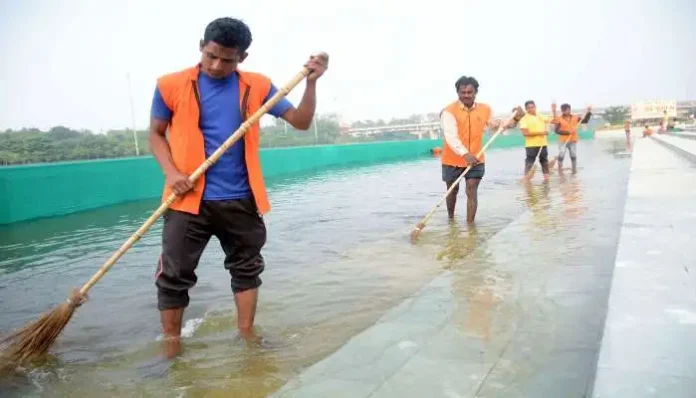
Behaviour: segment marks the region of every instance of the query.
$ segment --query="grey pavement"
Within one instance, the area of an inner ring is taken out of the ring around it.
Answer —
[[[674,146],[679,147],[681,152],[696,154],[696,141],[672,136],[658,136],[652,139],[638,139],[634,148],[632,168],[609,302],[609,308],[604,331],[593,394],[595,398],[624,397],[696,397],[696,240],[696,168],[694,163],[675,155]]]
[[[523,199],[528,205],[528,211],[469,255],[458,258],[457,248],[467,243],[468,235],[453,228],[442,257],[451,259],[451,266],[417,293],[384,315],[376,324],[354,337],[336,352],[310,367],[289,382],[273,396],[280,397],[587,397],[592,391],[623,213],[629,159],[609,158],[586,169],[581,177],[547,189],[537,181]],[[581,184],[591,184],[593,189],[583,190]],[[603,178],[607,170],[612,170],[611,178]]]
[[[662,145],[671,149],[686,159],[692,161],[696,161],[696,134],[684,133],[674,133],[667,135],[654,135],[654,140]]]
[[[691,128],[686,130],[680,131],[671,132],[670,135],[672,136],[681,137],[689,139],[696,139],[696,130],[695,128]]]

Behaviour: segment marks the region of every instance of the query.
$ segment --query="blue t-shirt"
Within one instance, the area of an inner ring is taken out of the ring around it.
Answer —
[[[209,76],[204,73],[200,73],[198,82],[200,91],[201,113],[200,127],[203,132],[206,158],[210,156],[228,138],[241,126],[242,122],[239,93],[239,82],[237,73],[223,79],[216,79]],[[206,181],[202,200],[223,200],[248,198],[252,193],[249,185],[244,153],[244,140],[240,139],[223,154],[216,163],[207,170],[205,175]],[[158,88],[156,87],[152,104],[151,113],[152,117],[165,121],[171,121],[173,112],[165,103]],[[268,113],[278,118],[293,105],[286,98],[282,98]],[[273,84],[269,93],[264,102],[268,101],[278,90]]]

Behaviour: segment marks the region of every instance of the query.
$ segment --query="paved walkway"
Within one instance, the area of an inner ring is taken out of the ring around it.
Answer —
[[[688,160],[692,161],[696,161],[696,133],[693,137],[685,136],[682,132],[669,135],[654,135],[656,142],[660,143],[676,152]]]
[[[419,292],[384,315],[375,325],[356,336],[336,352],[306,370],[276,393],[276,397],[550,397],[578,398],[588,396],[592,388],[605,317],[625,197],[629,158],[609,158],[606,164],[599,163],[584,169],[582,176],[559,187],[554,180],[548,192],[539,181],[532,188],[533,192],[521,199],[527,201],[530,210],[467,257],[457,259],[457,248],[467,244],[467,233],[454,230],[444,257],[454,258],[452,268],[429,283]],[[582,183],[594,185],[592,190],[582,190]],[[613,170],[607,179],[606,170]]]
[[[696,154],[696,140],[658,135],[655,140],[637,139],[633,154],[632,169],[609,303],[609,307],[598,365],[593,397],[664,397],[675,398],[696,396],[696,241],[696,164],[677,156],[668,147],[678,146],[682,152]]]
[[[374,326],[356,336],[336,352],[305,371],[274,395],[278,397],[597,397],[693,397],[696,390],[696,256],[696,165],[671,149],[679,146],[683,154],[696,149],[696,140],[665,136],[654,139],[636,139],[631,160],[631,175],[627,191],[609,187],[573,206],[561,205],[564,223],[557,223],[559,202],[538,200],[529,211],[456,266],[429,283],[421,291],[386,314]],[[594,184],[617,184],[616,180],[586,176]],[[454,236],[453,248],[466,239]]]
[[[671,136],[682,137],[690,139],[696,139],[696,129],[692,128],[692,129],[675,132],[670,133]]]

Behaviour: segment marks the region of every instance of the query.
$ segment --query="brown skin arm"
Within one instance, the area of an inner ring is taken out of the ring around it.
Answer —
[[[313,81],[307,80],[306,87],[302,98],[297,108],[293,107],[289,108],[281,117],[295,128],[299,130],[306,130],[310,127],[316,108],[316,80]]]
[[[297,108],[292,107],[285,112],[281,117],[298,130],[307,130],[310,126],[315,113],[316,105],[316,85],[318,80],[328,68],[329,58],[328,54],[323,53],[311,56],[309,61],[305,65],[310,71],[307,77],[305,90],[302,98]]]
[[[513,107],[514,116],[505,127],[509,129],[513,128],[518,125],[525,114],[522,108],[518,106],[514,108]]]
[[[174,163],[169,145],[166,136],[168,122],[160,120],[155,118],[151,118],[149,137],[149,145],[152,153],[165,175],[166,182],[178,196],[187,192],[193,188],[193,184],[188,180],[188,176],[178,171]]]

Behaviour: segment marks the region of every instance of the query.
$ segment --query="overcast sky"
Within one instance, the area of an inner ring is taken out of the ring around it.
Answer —
[[[318,112],[340,112],[347,122],[363,119],[402,117],[415,113],[437,112],[455,98],[454,83],[460,75],[472,75],[480,81],[479,100],[490,103],[496,112],[533,99],[544,109],[554,100],[571,103],[576,110],[588,103],[600,106],[652,99],[696,99],[696,0],[601,0],[565,1],[429,0],[410,3],[404,0],[333,0],[257,1],[203,0],[0,0],[0,110],[0,129],[27,127],[48,128],[55,125],[99,130],[132,126],[126,74],[131,73],[137,128],[148,126],[149,108],[156,76],[196,64],[199,58],[198,43],[208,22],[223,15],[245,19],[254,34],[249,57],[240,68],[265,73],[280,87],[299,71],[310,53],[321,50],[330,54],[330,68],[320,81]],[[289,97],[297,105],[305,84],[300,84]]]

